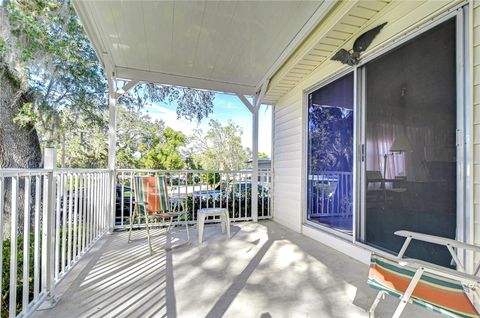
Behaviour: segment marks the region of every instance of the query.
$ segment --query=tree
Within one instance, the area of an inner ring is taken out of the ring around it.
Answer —
[[[199,122],[213,112],[213,102],[215,95],[213,92],[203,91],[180,87],[168,86],[163,86],[152,83],[143,83],[136,86],[130,91],[119,99],[119,103],[131,108],[140,107],[154,103],[163,102],[176,103],[176,110],[178,119],[182,117],[191,121],[195,120]]]
[[[18,109],[13,110],[17,126],[31,125],[43,132],[42,138],[45,143],[51,144],[59,139],[65,127],[71,128],[70,122],[60,120],[71,118],[62,115],[63,111],[68,110],[75,118],[79,113],[92,125],[101,124],[103,111],[106,104],[106,81],[100,64],[69,1],[39,1],[17,0],[4,3],[2,11],[7,18],[2,21],[2,36],[4,47],[1,55],[4,60],[12,62],[4,64],[6,68],[11,69],[13,63],[18,70],[27,86],[32,92],[31,103],[18,105]]]
[[[0,168],[32,168],[41,166],[41,141],[48,145],[57,144],[66,135],[65,130],[77,130],[76,121],[70,122],[64,120],[70,118],[81,118],[81,122],[95,129],[106,124],[104,115],[107,101],[107,83],[103,68],[94,51],[81,25],[70,0],[2,0],[0,4]],[[122,99],[130,107],[142,107],[146,101],[151,102],[176,101],[178,106],[177,112],[178,116],[199,120],[207,116],[213,111],[214,93],[189,89],[149,84],[143,84]],[[5,224],[9,224],[9,192],[0,195],[5,195]],[[20,202],[23,202],[23,185],[20,185]],[[5,228],[4,234],[9,235],[9,229]]]
[[[16,0],[11,2],[5,0],[0,8],[2,16],[1,25],[0,58],[8,76],[7,81],[13,84],[19,83],[23,85],[14,85],[13,95],[20,92],[23,97],[9,112],[10,116],[2,116],[2,118],[17,118],[12,130],[18,130],[23,127],[25,131],[32,132],[37,145],[28,152],[40,158],[40,149],[38,139],[33,128],[42,128],[42,139],[49,145],[59,141],[63,135],[64,128],[72,129],[71,123],[63,121],[62,112],[66,109],[75,116],[81,114],[84,121],[90,121],[91,126],[100,126],[105,125],[104,111],[106,107],[107,83],[103,70],[72,6],[69,0],[45,1]],[[141,107],[148,102],[176,102],[178,117],[201,120],[213,111],[214,93],[184,88],[157,85],[150,83],[139,85],[130,93],[125,95],[120,101],[129,107]],[[6,152],[4,145],[0,142],[0,152]],[[18,157],[13,152],[12,157]],[[39,165],[38,159],[34,164]]]
[[[195,130],[193,135],[190,139],[192,144],[189,150],[191,156],[195,158],[205,169],[214,170],[238,170],[244,167],[244,163],[250,156],[250,149],[242,147],[241,138],[243,131],[239,126],[230,121],[224,126],[219,122],[215,120],[210,120],[209,124],[209,128],[206,133],[200,129]]]
[[[185,145],[185,134],[165,126],[163,121],[155,120],[140,110],[126,108],[118,105],[117,112],[117,141],[116,156],[118,168],[143,168],[167,170],[184,168],[188,161],[189,167],[199,167],[197,163],[191,158],[184,158],[181,150]],[[77,121],[78,129],[66,131],[65,156],[65,167],[81,167],[93,168],[106,165],[108,153],[108,145],[106,141],[106,130],[102,127],[87,127],[80,117]],[[59,151],[62,156],[63,148],[60,144]],[[58,160],[60,166],[61,155]],[[108,116],[105,111],[104,117]]]
[[[41,161],[40,146],[36,132],[34,131],[32,123],[26,121],[22,124],[16,123],[16,117],[24,105],[29,105],[34,99],[34,93],[30,88],[28,81],[28,77],[23,66],[22,60],[19,53],[12,44],[15,40],[12,34],[11,28],[9,22],[9,17],[6,7],[9,1],[4,1],[0,5],[0,167],[38,167]],[[15,148],[15,154],[11,151]],[[33,149],[37,150],[32,152]]]
[[[116,158],[117,162],[116,166],[119,168],[145,168],[141,161],[145,156],[147,151],[155,146],[155,138],[162,135],[165,128],[164,122],[159,120],[152,120],[151,117],[139,110],[132,109],[128,109],[120,105],[117,109],[117,139]]]
[[[187,163],[189,168],[198,168],[198,164],[191,158],[184,158],[181,150],[185,145],[185,135],[168,127],[165,128],[164,121],[154,120],[147,114],[139,110],[126,108],[118,105],[117,112],[117,142],[116,155],[118,168],[143,168],[167,170],[184,168]],[[92,167],[105,166],[107,159],[108,146],[106,142],[106,130],[99,127],[95,129],[84,127],[80,119],[76,125],[82,129],[66,131],[65,156],[65,167]],[[62,147],[59,146],[59,153],[62,153]]]
[[[263,158],[268,159],[269,157],[266,153],[262,152],[259,152],[258,154],[258,158]]]
[[[181,132],[168,127],[167,126],[160,135],[154,138],[149,148],[145,148],[142,150],[146,150],[145,156],[142,158],[141,163],[145,168],[165,170],[172,170],[183,169],[185,166],[185,161],[180,151],[181,147],[185,147],[185,142],[186,136]]]
[[[63,129],[62,142],[57,144],[58,152],[57,165],[72,168],[93,168],[105,166],[108,158],[107,129],[106,125],[91,125],[89,120],[81,114],[73,114],[66,109],[61,115],[63,122],[76,122],[71,124],[76,129]],[[106,120],[107,112],[104,112],[102,119]]]
[[[353,133],[353,113],[351,110],[334,107],[309,107],[309,114],[310,118],[309,147],[314,150],[310,163],[310,168],[314,171],[350,171],[353,164],[353,141],[351,137]]]

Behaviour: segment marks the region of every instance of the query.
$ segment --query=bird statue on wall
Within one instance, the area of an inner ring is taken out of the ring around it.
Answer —
[[[331,58],[331,60],[338,61],[344,64],[347,64],[351,66],[357,65],[359,63],[360,53],[366,50],[380,31],[388,23],[386,22],[364,33],[357,38],[354,42],[352,52],[350,52],[342,48]]]

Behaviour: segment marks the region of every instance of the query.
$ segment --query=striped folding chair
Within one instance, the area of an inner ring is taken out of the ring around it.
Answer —
[[[477,251],[478,247],[452,240],[418,233],[403,231],[399,231],[394,234],[407,237],[405,244],[397,257],[384,255],[372,254],[368,282],[370,286],[379,291],[369,311],[370,317],[374,317],[375,310],[381,300],[387,295],[399,298],[400,302],[392,317],[399,318],[407,303],[412,303],[448,317],[480,317],[478,306],[480,299],[479,289],[480,285],[480,277],[476,276],[478,269],[474,275],[465,273],[456,253],[454,259],[457,264],[458,271],[415,259],[403,258],[404,253],[412,239],[420,240],[444,245],[453,252],[452,243],[456,249],[460,246],[465,249]]]
[[[147,239],[150,253],[153,254],[153,249],[151,244],[150,231],[150,227],[157,224],[163,226],[168,225],[167,229],[163,234],[171,233],[172,224],[174,228],[182,219],[186,229],[187,241],[168,248],[170,250],[190,243],[190,238],[188,226],[188,213],[182,204],[182,211],[175,211],[171,206],[168,194],[166,178],[163,176],[138,176],[134,178],[133,186],[135,198],[135,205],[134,212],[131,217],[128,242],[131,243],[131,234],[133,227],[136,218],[144,217],[147,233]],[[151,221],[156,221],[161,219],[161,223],[151,223]],[[176,205],[179,210],[178,202]]]

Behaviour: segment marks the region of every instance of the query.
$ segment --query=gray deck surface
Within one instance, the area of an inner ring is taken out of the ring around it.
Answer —
[[[160,229],[154,231],[153,245],[158,249],[153,257],[148,254],[144,230],[135,231],[133,236],[139,240],[127,244],[127,232],[117,232],[102,239],[95,246],[72,270],[59,285],[56,292],[61,298],[54,309],[37,311],[33,317],[260,317],[368,317],[367,310],[375,298],[376,292],[367,286],[368,266],[318,242],[291,231],[272,221],[265,221],[258,223],[232,223],[232,239],[227,241],[218,224],[205,226],[204,243],[198,246],[195,229],[191,230],[192,244],[167,253],[159,248],[164,244],[183,239],[184,231],[167,236],[160,235]],[[378,317],[390,317],[398,301],[388,297],[377,309]],[[412,305],[408,305],[402,317],[437,317],[424,309]]]

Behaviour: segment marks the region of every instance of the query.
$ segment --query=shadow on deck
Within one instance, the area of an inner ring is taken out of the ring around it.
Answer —
[[[368,317],[367,311],[376,293],[366,285],[368,266],[315,241],[287,229],[270,220],[258,223],[235,223],[232,227],[232,239],[227,242],[218,225],[206,226],[203,244],[197,245],[197,230],[191,230],[192,244],[169,252],[160,249],[161,245],[183,239],[184,231],[175,233],[171,236],[160,235],[161,229],[154,230],[153,246],[158,250],[153,256],[149,256],[144,230],[135,231],[133,237],[137,241],[127,244],[127,232],[117,232],[102,239],[97,244],[62,281],[56,291],[61,299],[54,309],[35,312],[35,317],[232,317]],[[390,317],[396,305],[394,299],[388,299],[377,308],[378,317]],[[408,305],[403,317],[434,317],[434,315],[420,308]]]

